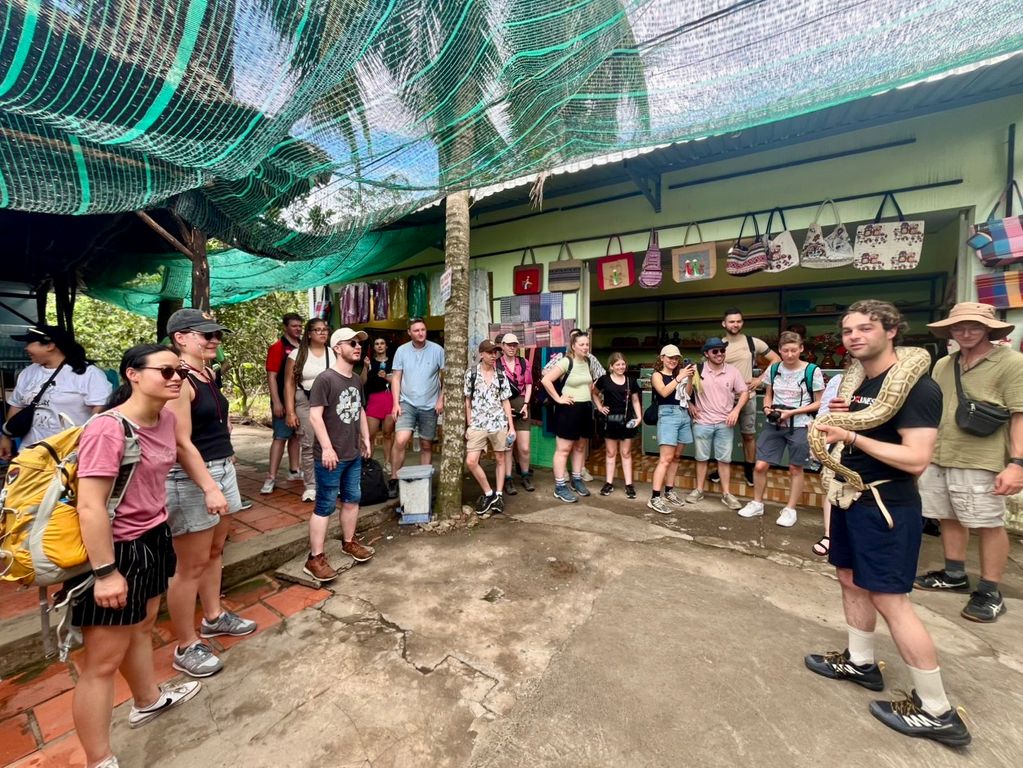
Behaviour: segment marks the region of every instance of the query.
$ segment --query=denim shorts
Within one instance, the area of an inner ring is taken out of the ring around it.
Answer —
[[[166,482],[168,522],[172,536],[204,531],[214,527],[221,521],[221,516],[208,513],[204,493],[179,465],[175,465],[168,475]],[[230,458],[207,461],[205,466],[225,496],[228,506],[228,514],[232,514],[240,510],[242,505],[235,468]]]
[[[396,421],[395,431],[413,431],[418,430],[419,438],[431,441],[436,439],[438,415],[435,408],[421,409],[402,401],[400,414]]]
[[[274,416],[272,420],[273,430],[273,439],[278,440],[287,440],[291,438],[295,435],[295,429],[287,425],[286,417],[278,417]]]
[[[316,497],[314,514],[321,517],[328,517],[333,513],[339,494],[343,504],[359,504],[361,500],[361,488],[362,456],[346,461],[340,461],[333,470],[326,469],[321,463],[319,459],[315,460]]]
[[[711,425],[705,425],[697,423],[693,425],[695,451],[695,457],[697,461],[707,461],[712,458],[721,463],[731,463],[734,436],[734,427],[730,427],[723,423]]]
[[[692,422],[688,411],[680,406],[670,404],[666,405],[662,404],[658,407],[657,426],[657,445],[679,446],[693,444]]]

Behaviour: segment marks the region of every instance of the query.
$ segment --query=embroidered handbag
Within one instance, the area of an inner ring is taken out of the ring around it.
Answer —
[[[641,272],[638,279],[640,286],[645,289],[654,289],[660,286],[663,278],[662,265],[662,257],[659,244],[659,236],[657,231],[652,229],[650,233],[647,250],[644,258]]]
[[[635,283],[635,267],[634,254],[630,252],[624,252],[619,235],[613,235],[609,239],[605,256],[597,260],[597,272],[599,289],[603,291],[627,287]],[[613,240],[618,241],[618,253],[610,254]]]
[[[727,253],[726,272],[734,276],[743,276],[764,270],[768,265],[767,250],[759,229],[759,224],[754,214],[749,213],[744,216],[738,237]],[[750,242],[744,243],[742,239],[746,221],[752,219],[755,234]]]
[[[765,242],[767,251],[768,263],[765,271],[771,273],[778,273],[799,265],[799,251],[785,221],[784,213],[781,208],[776,208],[770,213],[765,234]],[[782,230],[777,234],[772,234],[775,212],[779,215]]]
[[[548,291],[565,292],[579,291],[583,264],[581,260],[572,258],[571,250],[567,242],[561,245],[557,259],[549,265],[548,278]],[[561,258],[567,253],[567,258]]]
[[[520,264],[513,269],[513,291],[515,295],[528,295],[541,293],[543,285],[543,265],[536,263],[535,255],[532,248],[526,248],[523,252]],[[531,264],[526,264],[527,254],[530,258]]]
[[[985,266],[990,267],[1004,266],[1023,261],[1023,216],[1010,216],[1000,219],[993,218],[999,207],[1007,203],[1014,189],[1023,208],[1023,196],[1016,181],[1012,181],[1002,193],[992,209],[986,221],[971,227],[971,236],[966,242],[971,248],[975,249],[978,257]]]
[[[820,269],[840,267],[850,265],[853,261],[853,248],[846,229],[842,223],[837,207],[832,200],[826,200],[819,206],[813,221],[808,228],[800,259],[801,266],[809,268]],[[834,229],[825,236],[819,223],[823,210],[830,206],[836,222]]]
[[[702,243],[702,234],[698,224],[692,223],[686,226],[682,247],[671,249],[672,273],[673,278],[676,282],[681,283],[713,278],[716,273],[716,248],[713,242]],[[696,244],[688,245],[688,237],[690,230],[695,226],[698,239]]]
[[[854,250],[854,268],[865,271],[914,269],[918,264],[924,236],[925,221],[907,221],[892,193],[886,192],[873,222],[857,227]],[[885,205],[890,198],[898,217],[898,222],[881,222]]]

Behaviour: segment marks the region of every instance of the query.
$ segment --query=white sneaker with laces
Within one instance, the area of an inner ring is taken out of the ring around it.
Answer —
[[[734,495],[729,493],[724,493],[721,497],[722,503],[728,508],[734,510],[738,510],[743,506]]]
[[[306,489],[301,496],[301,500],[304,502],[315,502],[316,498],[316,493],[315,489]]]
[[[776,525],[783,527],[793,527],[797,521],[797,512],[794,508],[788,507],[784,507],[781,511],[776,521]]]
[[[299,470],[290,470],[288,474],[288,481],[302,480],[304,478],[303,473]]]
[[[271,477],[265,478],[265,480],[260,490],[260,494],[267,495],[273,493],[275,486],[275,479]]]
[[[696,503],[700,501],[704,498],[704,491],[697,489],[693,489],[685,498],[686,503]]]
[[[751,500],[738,511],[738,515],[744,518],[751,518],[761,516],[764,514],[764,503]]]

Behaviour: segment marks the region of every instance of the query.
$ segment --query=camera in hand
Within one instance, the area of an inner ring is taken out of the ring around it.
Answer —
[[[777,424],[780,419],[782,414],[779,410],[771,410],[766,414],[766,418],[769,423],[773,424]]]

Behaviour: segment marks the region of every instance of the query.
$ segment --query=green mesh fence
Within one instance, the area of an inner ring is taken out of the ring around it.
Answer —
[[[226,254],[214,262],[214,288],[227,270],[239,271],[224,295],[249,297],[276,286],[302,287],[363,272],[368,258],[380,270],[407,252],[362,235],[451,190],[501,182],[607,152],[723,133],[821,108],[1022,48],[1021,0],[904,0],[693,0],[169,0],[161,4],[126,0],[6,0],[0,41],[0,207],[76,215],[169,206],[213,236],[266,259],[251,262],[245,254]],[[128,306],[150,300],[132,264],[93,273],[88,289]],[[170,258],[159,266],[167,278],[180,267]]]

